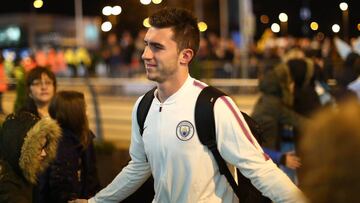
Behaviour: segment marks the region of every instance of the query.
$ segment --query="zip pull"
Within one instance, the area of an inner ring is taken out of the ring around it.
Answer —
[[[163,111],[162,110],[163,103],[160,103],[159,112]]]

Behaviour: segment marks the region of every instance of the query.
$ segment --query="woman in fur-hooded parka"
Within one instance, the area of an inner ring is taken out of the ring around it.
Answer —
[[[0,202],[15,203],[28,203],[33,202],[33,187],[37,182],[37,177],[48,165],[56,156],[57,143],[61,135],[61,131],[56,121],[48,118],[41,119],[33,114],[26,112],[20,112],[22,113],[10,114],[4,121],[0,135]],[[47,155],[42,159],[39,156],[43,148]],[[40,141],[46,139],[46,143],[45,145]]]

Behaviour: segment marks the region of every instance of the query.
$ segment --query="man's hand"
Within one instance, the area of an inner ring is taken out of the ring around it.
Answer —
[[[294,170],[300,167],[301,165],[300,158],[297,156],[296,156],[294,152],[289,152],[285,154],[285,166],[291,169],[295,169]]]
[[[88,200],[86,199],[74,199],[76,200],[71,200],[67,202],[69,203],[88,203]]]

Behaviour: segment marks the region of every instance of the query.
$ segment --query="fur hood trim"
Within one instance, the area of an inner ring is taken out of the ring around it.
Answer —
[[[50,118],[42,118],[28,131],[23,144],[21,148],[21,153],[19,161],[19,165],[22,170],[24,176],[30,183],[35,184],[37,181],[37,176],[47,168],[49,164],[56,156],[58,143],[61,136],[61,130],[59,126],[56,121]],[[46,138],[47,142],[46,143],[45,150],[47,154],[45,158],[41,161],[39,158],[42,149],[41,142],[42,138]]]

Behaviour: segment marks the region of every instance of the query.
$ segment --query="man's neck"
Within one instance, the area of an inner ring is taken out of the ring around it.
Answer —
[[[185,82],[188,76],[188,74],[176,78],[170,79],[162,83],[157,83],[157,90],[158,88],[157,95],[156,95],[160,102],[162,103],[168,98],[179,90]]]

